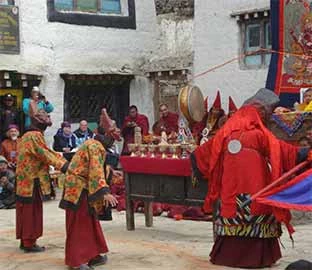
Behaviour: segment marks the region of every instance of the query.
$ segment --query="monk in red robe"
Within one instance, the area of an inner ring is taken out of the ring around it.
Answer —
[[[179,116],[177,113],[171,112],[168,109],[168,105],[166,104],[160,104],[159,107],[160,119],[156,122],[154,123],[153,128],[153,133],[159,137],[164,130],[168,136],[173,134],[174,133],[178,133],[178,124]]]
[[[37,245],[36,241],[42,235],[43,227],[43,219],[42,198],[49,197],[51,193],[51,189],[49,173],[49,165],[53,166],[57,169],[65,173],[68,163],[60,154],[48,148],[45,143],[43,133],[46,128],[52,124],[49,116],[44,110],[40,110],[31,118],[31,127],[22,137],[18,144],[19,153],[17,161],[16,176],[16,238],[20,240],[20,248],[27,252],[42,252],[46,248]]]
[[[129,114],[124,120],[122,128],[121,133],[124,139],[123,149],[122,151],[122,155],[125,155],[130,154],[128,147],[129,142],[130,143],[134,143],[134,131],[135,127],[140,127],[142,136],[148,135],[149,127],[149,123],[148,119],[145,115],[141,114],[138,113],[138,108],[134,105],[133,105],[129,107]]]
[[[280,177],[282,173],[294,167],[297,161],[307,156],[308,149],[300,149],[277,139],[264,125],[265,121],[271,114],[275,105],[279,102],[279,98],[271,91],[266,89],[260,89],[255,96],[248,100],[243,107],[234,114],[216,134],[213,138],[196,149],[191,155],[191,159],[195,176],[208,179],[208,193],[205,200],[204,209],[209,212],[213,207],[217,209],[214,223],[216,240],[210,254],[211,262],[214,264],[232,267],[252,268],[269,267],[281,257],[281,253],[278,240],[281,234],[280,222],[285,222],[290,232],[292,232],[292,228],[289,223],[290,217],[289,211],[278,209],[252,202],[251,206],[241,208],[242,203],[260,190]]]

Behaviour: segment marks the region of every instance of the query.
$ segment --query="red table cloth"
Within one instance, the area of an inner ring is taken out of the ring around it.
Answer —
[[[124,172],[129,173],[137,173],[150,174],[161,175],[184,176],[191,176],[191,163],[189,158],[185,159],[175,159],[169,158],[163,159],[158,157],[154,158],[146,157],[139,157],[121,156],[120,161],[122,165]]]

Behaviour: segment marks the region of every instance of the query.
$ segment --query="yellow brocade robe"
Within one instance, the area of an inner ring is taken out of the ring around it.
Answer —
[[[93,139],[89,139],[83,144],[72,158],[65,176],[63,197],[60,203],[60,207],[64,209],[69,208],[75,210],[77,210],[79,206],[79,201],[83,192],[87,193],[89,204],[98,212],[102,206],[103,202],[103,195],[109,192],[109,187],[106,181],[107,177],[109,177],[109,173],[108,168],[104,166],[105,156],[106,158],[106,152],[101,143]]]
[[[51,194],[51,186],[49,172],[49,164],[60,170],[67,162],[62,156],[62,155],[48,148],[44,139],[43,133],[39,131],[27,131],[22,137],[18,143],[18,155],[16,173],[16,199],[23,202],[32,202],[32,199],[34,187],[36,181],[40,186],[43,197]]]
[[[311,112],[312,110],[312,100],[309,104],[304,107],[304,111],[307,112]]]

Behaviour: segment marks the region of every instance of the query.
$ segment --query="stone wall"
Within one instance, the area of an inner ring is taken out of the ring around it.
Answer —
[[[193,17],[194,15],[194,0],[155,0],[156,12],[157,15],[164,14],[173,13],[179,16],[186,17]]]

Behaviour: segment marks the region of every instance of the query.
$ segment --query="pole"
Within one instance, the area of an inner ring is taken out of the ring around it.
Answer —
[[[251,196],[250,199],[249,199],[243,203],[241,207],[243,208],[249,204],[254,200],[271,189],[286,181],[287,179],[298,171],[310,164],[310,161],[303,161],[287,172],[280,177],[278,179],[259,191]]]

